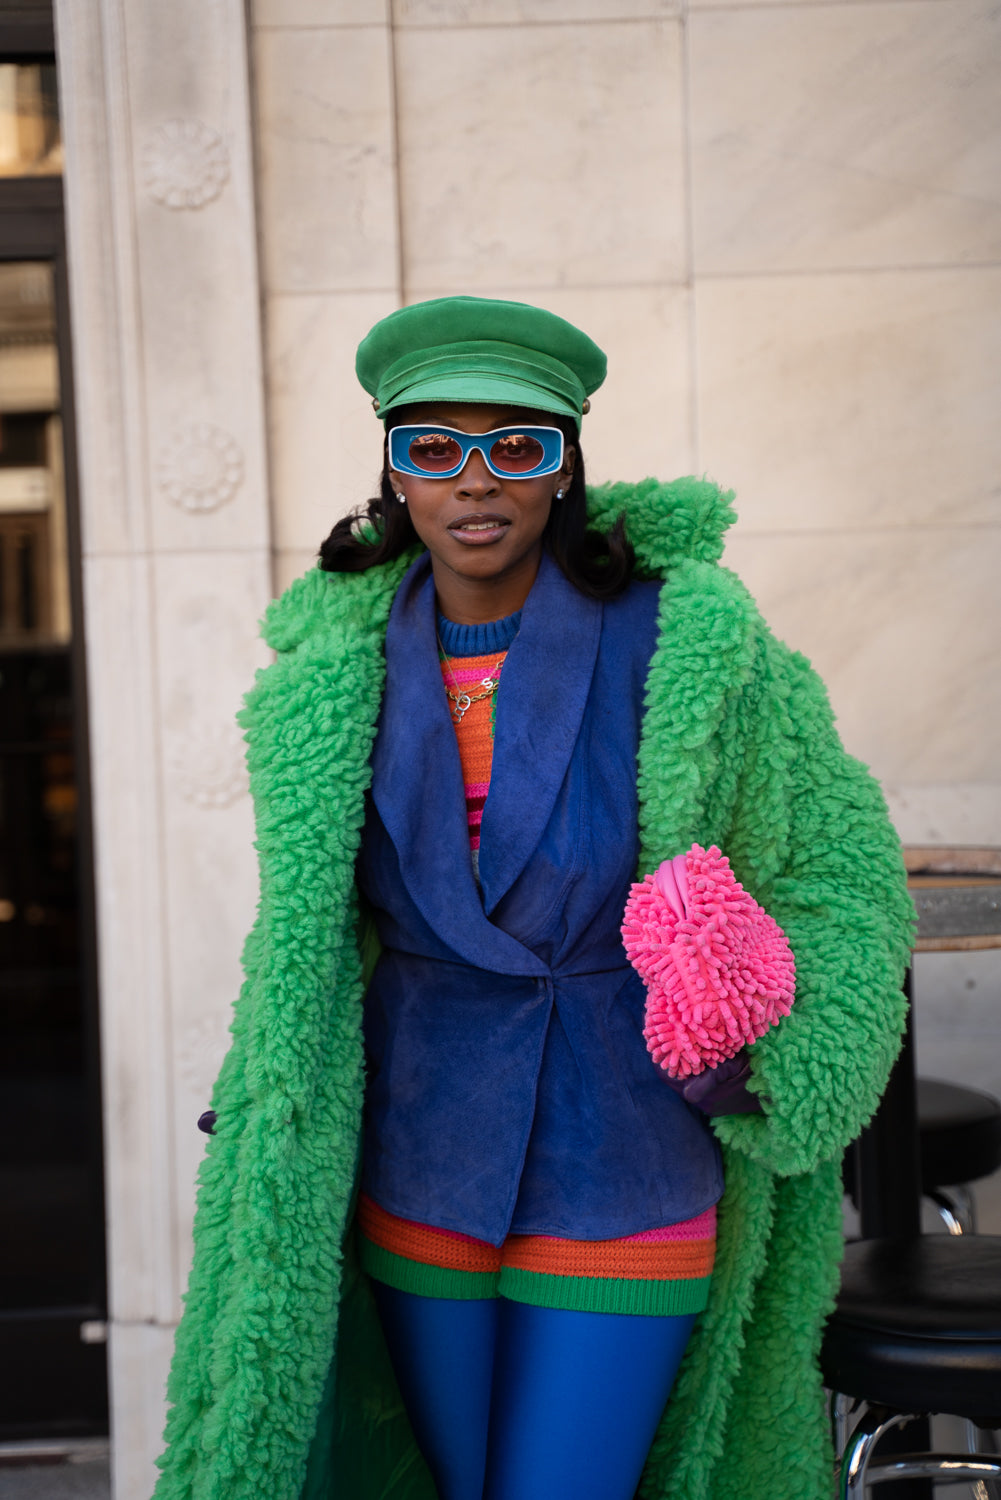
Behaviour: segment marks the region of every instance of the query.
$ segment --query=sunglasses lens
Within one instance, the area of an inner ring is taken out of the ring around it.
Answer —
[[[545,450],[542,443],[535,437],[525,433],[505,434],[495,441],[490,450],[491,461],[496,468],[506,474],[515,475],[532,471],[541,465],[545,457]]]
[[[447,472],[457,467],[461,461],[462,451],[458,441],[444,433],[428,433],[411,438],[408,449],[408,457],[413,464],[423,472],[430,474]]]

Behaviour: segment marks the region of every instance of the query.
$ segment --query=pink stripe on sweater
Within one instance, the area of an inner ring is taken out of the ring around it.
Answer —
[[[453,665],[447,668],[443,666],[443,677],[448,684],[481,684],[484,677],[488,675],[490,669],[481,665],[474,668],[461,668]]]
[[[663,1242],[697,1240],[714,1238],[716,1231],[716,1209],[715,1205],[702,1214],[692,1219],[671,1225],[652,1229],[627,1238],[631,1241],[640,1242]]]
[[[689,1220],[672,1225],[660,1227],[622,1238],[623,1243],[643,1242],[654,1243],[713,1239],[716,1232],[716,1209],[715,1205],[702,1214]],[[457,1231],[424,1225],[418,1221],[400,1218],[399,1222],[454,1240],[476,1245],[483,1245],[487,1243]],[[555,1236],[538,1236],[538,1238],[553,1239],[562,1238]],[[582,1243],[570,1239],[568,1243]]]

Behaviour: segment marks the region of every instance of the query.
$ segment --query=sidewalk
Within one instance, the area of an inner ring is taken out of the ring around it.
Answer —
[[[13,1461],[12,1444],[0,1448],[0,1497],[4,1500],[110,1500],[110,1464],[107,1441],[79,1444],[69,1457],[53,1461],[20,1463]]]

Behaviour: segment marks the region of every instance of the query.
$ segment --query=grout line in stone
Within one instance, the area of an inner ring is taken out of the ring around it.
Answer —
[[[953,532],[1001,532],[1001,522],[945,522],[923,521],[895,523],[884,523],[876,525],[849,524],[839,527],[816,527],[752,529],[747,526],[742,515],[733,530],[727,534],[726,545],[735,540],[781,538],[811,539],[824,537],[841,538],[852,536],[895,536],[905,533],[909,535],[916,533],[935,534]]]
[[[862,10],[871,0],[754,0],[753,5],[744,0],[704,0],[697,5],[688,0],[688,12],[692,15],[723,12],[750,14],[766,11],[788,12],[792,13],[825,9]],[[879,0],[880,4],[904,6],[919,4],[938,7],[942,0]]]
[[[416,35],[450,33],[462,34],[472,31],[545,30],[561,30],[618,26],[645,26],[679,22],[683,18],[680,6],[661,15],[626,17],[620,16],[542,19],[482,20],[456,20],[433,24],[391,22],[397,30]],[[354,22],[306,23],[255,23],[252,29],[256,32],[295,32],[376,30],[384,26],[386,22]]]
[[[776,280],[790,278],[800,279],[849,276],[914,274],[994,270],[1001,268],[1001,259],[978,261],[952,261],[928,263],[895,263],[883,265],[857,265],[734,270],[708,270],[696,271],[694,281]],[[904,4],[912,0],[903,0]]]
[[[794,14],[826,9],[861,11],[869,0],[756,0],[752,7],[743,0],[705,0],[697,5],[679,0],[676,5],[660,14],[625,16],[610,14],[606,16],[543,18],[519,17],[503,20],[457,18],[438,22],[390,21],[396,30],[416,34],[464,33],[474,31],[591,29],[612,26],[645,26],[683,21],[686,15],[696,19],[703,14],[733,13],[747,15],[774,12]],[[321,22],[253,22],[251,28],[254,32],[318,32],[375,30],[385,26],[385,21],[358,20]],[[881,4],[902,7],[917,5],[938,6],[942,0],[880,0]]]
[[[690,30],[687,14],[682,25],[680,40],[681,108],[683,197],[685,220],[686,284],[688,289],[687,330],[689,360],[688,413],[690,452],[693,467],[697,472],[701,465],[701,440],[699,416],[699,376],[697,304],[694,270],[696,258],[694,216],[694,185],[692,155],[692,111],[693,91],[691,82]]]
[[[695,269],[690,280],[680,277],[667,277],[656,280],[601,282],[525,283],[506,287],[509,293],[543,294],[550,293],[687,290],[696,288],[701,281],[708,283],[842,277],[936,274],[993,271],[1001,269],[1001,259],[991,261],[816,267],[712,271]],[[268,298],[381,296],[398,294],[396,284],[355,288],[328,287],[264,288]],[[452,294],[452,288],[447,286],[407,286],[407,295],[421,299]],[[469,288],[470,294],[489,295],[492,288],[484,288],[478,293]]]
[[[407,261],[405,239],[405,223],[402,198],[403,173],[402,169],[401,118],[398,95],[397,32],[395,0],[388,0],[387,9],[388,84],[391,116],[393,195],[396,235],[396,284],[392,293],[403,307],[407,301]]]

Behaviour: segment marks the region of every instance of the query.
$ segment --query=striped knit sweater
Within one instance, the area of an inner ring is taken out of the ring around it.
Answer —
[[[520,611],[501,620],[475,625],[459,625],[439,614],[437,624],[443,682],[452,695],[469,695],[469,708],[463,709],[463,700],[450,695],[449,702],[456,731],[464,785],[472,860],[477,882],[481,823],[491,775],[497,691],[478,698],[484,692],[483,679],[495,679],[501,674],[506,654],[518,632],[521,616]]]

